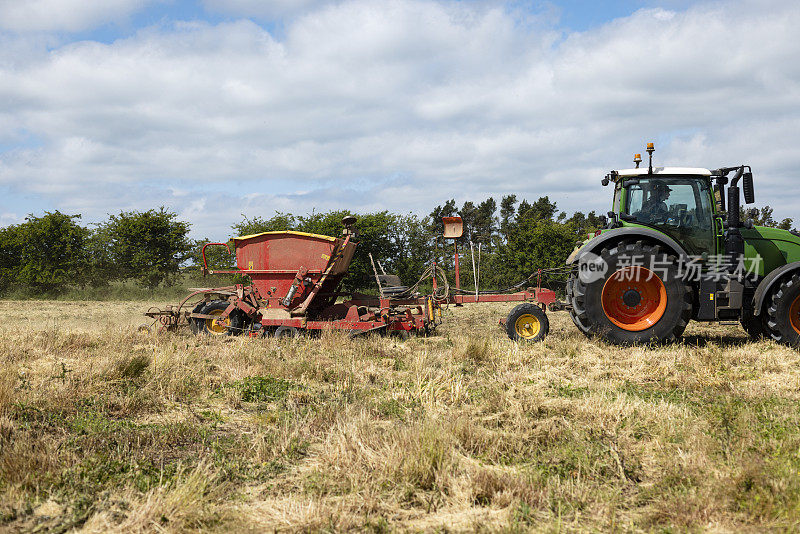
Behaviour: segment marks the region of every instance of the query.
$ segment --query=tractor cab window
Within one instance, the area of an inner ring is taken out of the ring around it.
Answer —
[[[649,226],[654,226],[668,234],[679,242],[686,242],[697,253],[707,252],[711,254],[715,253],[711,200],[709,189],[705,180],[694,178],[660,178],[640,178],[639,183],[628,186],[627,191],[626,213],[636,221]]]

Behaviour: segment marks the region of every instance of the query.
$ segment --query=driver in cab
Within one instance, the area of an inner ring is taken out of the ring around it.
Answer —
[[[664,220],[668,214],[669,210],[665,201],[670,197],[671,190],[666,184],[658,182],[652,182],[650,194],[648,198],[643,204],[641,209],[634,215],[639,219],[645,221],[653,221]]]

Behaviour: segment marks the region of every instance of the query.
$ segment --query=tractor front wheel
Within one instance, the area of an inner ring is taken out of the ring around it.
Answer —
[[[767,310],[767,316],[766,327],[771,338],[783,344],[795,347],[800,347],[800,275],[794,275],[785,279],[772,294],[771,302]]]
[[[740,321],[742,327],[748,335],[751,341],[758,341],[764,339],[765,337],[769,338],[769,335],[763,321],[762,316],[755,316],[748,313],[743,315]]]
[[[587,272],[583,278],[578,270],[572,274],[567,286],[573,321],[585,335],[597,335],[609,342],[622,345],[653,342],[673,342],[681,336],[691,317],[692,308],[691,289],[679,275],[676,257],[661,251],[659,246],[638,242],[621,242],[610,248],[603,248],[594,263],[596,268]]]

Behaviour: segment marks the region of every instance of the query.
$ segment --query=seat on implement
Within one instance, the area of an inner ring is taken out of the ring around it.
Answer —
[[[382,288],[383,294],[388,297],[390,297],[405,293],[409,290],[409,287],[403,285],[399,277],[400,276],[389,274],[376,275],[377,276]]]

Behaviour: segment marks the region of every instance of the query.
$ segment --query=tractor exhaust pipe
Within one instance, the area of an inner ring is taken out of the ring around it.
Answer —
[[[740,230],[741,225],[740,210],[740,191],[738,183],[744,172],[744,166],[738,168],[735,175],[728,188],[728,214],[727,218],[728,228],[725,233],[725,251],[726,259],[731,262],[728,266],[731,273],[735,269],[739,259],[744,253],[744,242]]]
[[[741,224],[740,215],[740,190],[738,186],[738,183],[744,172],[744,167],[739,167],[737,171],[730,183],[728,190],[728,223],[731,228],[739,228]]]

